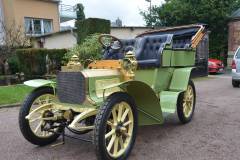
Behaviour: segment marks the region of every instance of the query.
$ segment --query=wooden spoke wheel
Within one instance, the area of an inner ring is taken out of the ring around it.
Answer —
[[[186,123],[190,122],[193,116],[195,108],[196,99],[196,95],[194,83],[190,80],[188,86],[187,85],[187,90],[179,95],[179,97],[177,107],[177,111],[179,119],[182,123]]]
[[[24,137],[30,142],[36,145],[46,145],[55,141],[59,136],[59,134],[56,134],[42,129],[48,125],[50,123],[42,119],[45,118],[52,117],[54,114],[54,110],[51,109],[51,108],[39,111],[40,112],[34,112],[29,119],[26,119],[26,116],[36,109],[44,105],[50,104],[54,99],[55,98],[53,89],[49,87],[43,87],[45,88],[41,88],[34,91],[27,97],[22,106],[19,113],[19,123],[20,129]],[[53,131],[59,132],[61,128],[57,128]]]
[[[135,105],[131,97],[124,93],[116,93],[109,97],[105,104],[101,108],[99,113],[97,116],[95,121],[94,140],[96,147],[97,155],[99,159],[104,159],[108,160],[117,159],[126,159],[130,153],[135,141],[137,128],[137,113]]]

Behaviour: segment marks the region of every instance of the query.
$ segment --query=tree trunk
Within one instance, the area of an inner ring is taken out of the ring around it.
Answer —
[[[4,64],[4,73],[5,75],[9,75],[9,65],[7,61],[7,59]]]

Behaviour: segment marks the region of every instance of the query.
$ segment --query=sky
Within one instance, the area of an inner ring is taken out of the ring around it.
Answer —
[[[145,10],[149,7],[150,3],[145,0],[62,0],[63,5],[64,4],[70,5],[74,5],[77,3],[81,3],[84,5],[85,9],[85,14],[87,18],[92,17],[108,19],[112,21],[115,21],[118,17],[123,21],[123,25],[126,26],[142,26],[146,25],[141,15],[139,14],[140,10]],[[153,5],[158,5],[162,4],[165,0],[152,0]]]

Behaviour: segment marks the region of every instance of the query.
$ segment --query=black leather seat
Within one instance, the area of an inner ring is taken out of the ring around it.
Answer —
[[[165,35],[147,36],[145,36],[138,40],[138,42],[136,48],[136,58],[138,62],[138,67],[144,67],[142,68],[149,67],[160,67],[161,65],[161,55],[166,45],[167,44],[171,44],[173,35],[171,34],[167,34]]]
[[[115,50],[111,49],[104,54],[103,59],[109,59],[107,60],[114,59],[122,59],[124,58],[124,54],[130,50],[132,50],[134,47],[135,49],[136,39],[121,39],[122,44],[122,48],[119,50]]]
[[[161,55],[166,45],[167,44],[171,44],[172,42],[173,35],[171,34],[167,34],[163,35],[151,35],[135,38],[137,39],[127,39],[123,40],[123,38],[121,41],[123,45],[122,49],[118,51],[110,51],[110,54],[117,56],[113,58],[110,56],[105,57],[105,59],[122,59],[124,55],[124,53],[128,52],[130,48],[131,49],[134,48],[137,61],[138,61],[138,67],[146,68],[147,67],[160,67],[161,65]]]
[[[122,44],[123,46],[121,50],[120,51],[121,53],[125,53],[129,51],[129,48],[133,48],[131,47],[135,48],[135,46],[137,39],[121,39]]]
[[[186,37],[182,37],[184,38],[179,39],[181,38],[177,39],[174,39],[173,42],[173,49],[185,49],[190,48],[191,44],[191,36],[190,38]]]

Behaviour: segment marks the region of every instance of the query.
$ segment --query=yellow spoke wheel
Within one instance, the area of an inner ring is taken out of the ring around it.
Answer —
[[[59,134],[56,134],[52,132],[45,131],[44,132],[43,127],[48,124],[42,118],[46,117],[50,114],[51,117],[54,112],[54,111],[50,109],[48,109],[41,111],[37,112],[33,115],[32,115],[30,119],[26,119],[26,116],[34,110],[44,105],[51,103],[54,99],[55,98],[53,89],[50,87],[44,87],[33,91],[25,100],[21,108],[20,107],[19,118],[19,123],[20,129],[25,139],[32,143],[36,145],[40,145],[40,146],[49,144],[55,141],[59,136]],[[61,130],[60,128],[56,128],[55,131],[60,132]]]
[[[31,115],[31,119],[27,120],[29,121],[29,125],[32,131],[36,136],[44,138],[50,137],[53,133],[52,132],[42,131],[41,129],[46,123],[41,119],[45,117],[45,116],[48,111],[47,109],[46,111],[36,112],[32,117]],[[55,96],[52,94],[44,94],[35,99],[30,108],[29,114],[34,110],[42,106],[50,103],[54,100]]]
[[[193,116],[195,108],[196,96],[195,87],[193,81],[190,80],[187,87],[186,91],[180,94],[179,97],[177,106],[177,110],[179,119],[182,123],[186,123],[190,122]]]
[[[136,136],[137,124],[137,114],[136,107],[131,97],[124,93],[116,93],[109,97],[105,104],[100,108],[100,111],[96,118],[95,122],[94,139],[97,150],[97,154],[99,157],[99,159],[104,159],[108,160],[117,159],[123,159],[127,158],[134,144]]]

